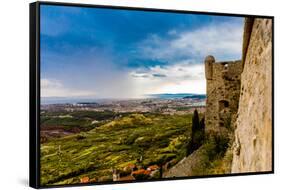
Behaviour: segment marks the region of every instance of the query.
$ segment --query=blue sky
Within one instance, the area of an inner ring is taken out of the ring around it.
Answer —
[[[48,5],[41,5],[41,91],[42,97],[74,97],[97,98],[142,98],[145,94],[168,93],[205,93],[204,58],[210,54],[214,55],[217,61],[236,60],[241,58],[243,22],[243,18],[187,14],[120,10],[71,7]]]

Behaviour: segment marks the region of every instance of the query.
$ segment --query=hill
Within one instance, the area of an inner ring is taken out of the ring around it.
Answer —
[[[171,115],[153,114],[149,113],[147,114],[131,114],[111,121],[101,126],[95,128],[87,132],[82,132],[77,134],[55,139],[41,145],[41,181],[42,185],[62,184],[69,184],[80,183],[80,179],[84,177],[98,181],[112,181],[112,169],[122,169],[131,164],[140,165],[145,168],[151,165],[162,165],[170,161],[176,164],[179,161],[185,156],[186,150],[186,143],[190,140],[191,126],[191,114],[185,115]],[[141,157],[141,163],[137,162]]]

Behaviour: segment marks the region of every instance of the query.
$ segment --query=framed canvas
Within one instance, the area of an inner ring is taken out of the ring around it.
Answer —
[[[273,137],[273,105],[274,97],[273,78],[274,64],[273,37],[274,17],[270,16],[157,9],[46,2],[30,3],[30,186],[36,188],[153,181],[260,174],[269,174],[274,172]]]

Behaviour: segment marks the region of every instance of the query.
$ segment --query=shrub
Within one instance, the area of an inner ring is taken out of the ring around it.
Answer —
[[[139,134],[135,133],[131,134],[128,136],[128,137],[123,140],[123,144],[130,145],[134,143],[135,141],[139,136]]]
[[[77,141],[78,140],[82,140],[86,138],[84,135],[79,134],[79,135],[76,136]]]

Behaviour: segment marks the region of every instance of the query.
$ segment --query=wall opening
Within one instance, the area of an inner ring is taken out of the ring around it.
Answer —
[[[219,103],[219,111],[223,110],[224,108],[228,108],[229,106],[229,101],[225,100],[220,100]]]

